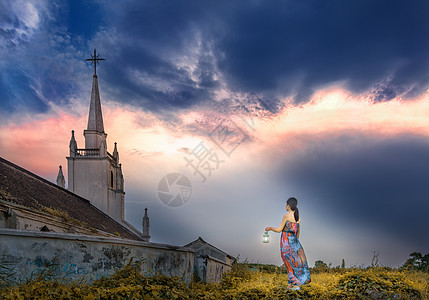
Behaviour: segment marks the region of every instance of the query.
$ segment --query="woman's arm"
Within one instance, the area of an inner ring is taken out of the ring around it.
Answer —
[[[268,227],[265,228],[265,231],[271,231],[269,230],[276,232],[281,232],[283,229],[287,221],[287,215],[284,215],[281,222],[280,226],[278,228]]]

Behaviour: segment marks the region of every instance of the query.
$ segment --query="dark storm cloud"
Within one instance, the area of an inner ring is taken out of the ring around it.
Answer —
[[[369,88],[378,81],[391,76],[391,91],[384,97],[387,101],[398,95],[394,90],[405,91],[405,96],[414,96],[427,88],[429,80],[428,36],[429,32],[429,2],[425,1],[406,2],[402,1],[284,1],[275,3],[262,1],[252,5],[242,6],[231,19],[228,26],[229,31],[219,45],[219,49],[226,55],[221,64],[221,68],[232,83],[243,88],[257,88],[261,90],[278,90],[288,94],[296,94],[296,101],[306,101],[316,89],[337,81],[345,81],[346,87],[355,92],[361,92]]]
[[[179,69],[169,62],[158,57],[139,48],[130,46],[126,48],[122,48],[116,60],[112,63],[106,63],[100,72],[100,76],[107,84],[103,87],[109,90],[115,100],[126,102],[143,107],[151,111],[156,112],[162,109],[168,110],[189,107],[194,104],[212,98],[210,89],[202,87],[197,87],[195,81],[194,83],[184,71]],[[145,77],[139,79],[139,74]],[[212,82],[212,86],[217,84]]]
[[[332,83],[340,83],[353,92],[372,91],[374,101],[387,101],[397,96],[414,97],[427,90],[429,79],[429,45],[427,37],[429,33],[429,3],[425,1],[288,1],[278,2],[256,1],[243,3],[226,1],[208,2],[183,1],[179,3],[167,1],[149,2],[129,2],[125,5],[109,7],[108,12],[111,16],[111,25],[124,40],[134,41],[127,45],[116,45],[122,53],[115,62],[120,69],[125,65],[147,72],[151,76],[170,82],[173,91],[161,92],[125,79],[128,75],[116,71],[109,79],[109,84],[120,89],[124,87],[126,98],[151,109],[174,107],[186,108],[198,103],[213,100],[213,91],[218,85],[215,76],[221,73],[231,91],[258,92],[277,98],[294,95],[297,102],[307,101],[316,90]],[[202,49],[194,74],[200,74],[196,82],[189,74],[172,63],[171,56],[184,54],[189,45],[195,43],[195,33],[200,33],[202,45],[211,45],[210,49]],[[203,60],[210,50],[211,59]],[[124,55],[130,51],[137,55]]]
[[[425,221],[429,208],[429,186],[427,182],[429,175],[429,169],[425,166],[429,158],[429,140],[415,136],[404,136],[388,139],[344,135],[311,142],[309,146],[290,160],[286,158],[278,172],[280,181],[294,187],[293,193],[306,194],[308,205],[321,215],[338,224],[349,223],[368,229],[368,235],[373,230],[380,230],[388,236],[399,238],[398,242],[406,242],[415,247],[429,248],[429,240],[424,238],[428,234],[429,227]]]
[[[60,1],[54,5],[41,5],[24,13],[10,4],[3,5],[1,12],[0,30],[2,62],[2,73],[6,72],[16,61],[9,59],[20,48],[19,66],[24,69],[44,72],[50,76],[42,76],[36,72],[25,72],[29,77],[22,82],[36,82],[41,86],[37,94],[26,88],[16,88],[16,84],[7,84],[6,89],[22,91],[21,98],[42,98],[54,102],[63,101],[76,95],[77,85],[72,84],[73,79],[82,83],[83,69],[79,68],[58,71],[41,66],[40,61],[54,62],[67,59],[70,65],[82,61],[95,47],[107,60],[100,68],[100,81],[105,80],[103,88],[111,94],[111,100],[133,104],[154,112],[174,111],[212,103],[219,88],[224,87],[233,93],[258,93],[272,100],[275,107],[283,97],[294,96],[297,102],[307,101],[316,90],[334,83],[340,83],[353,92],[371,91],[374,101],[387,101],[397,96],[414,97],[427,90],[429,79],[429,21],[429,1],[343,1],[339,0],[313,1],[251,1],[246,2],[220,1],[112,1],[87,3],[75,1],[71,4]],[[2,103],[11,108],[16,98],[3,94]],[[66,73],[70,81],[48,81]],[[28,17],[37,12],[38,22]],[[25,56],[38,56],[38,61]]]
[[[213,99],[213,92],[219,87],[215,62],[215,55],[211,53],[212,41],[215,31],[211,26],[217,22],[212,10],[218,10],[213,2],[181,2],[161,1],[159,2],[128,2],[127,5],[115,4],[106,8],[106,12],[110,17],[110,27],[113,31],[116,38],[110,39],[98,38],[93,42],[94,46],[98,43],[107,51],[106,56],[110,56],[110,62],[106,62],[104,70],[100,71],[107,83],[118,100],[141,106],[151,111],[172,110],[190,107],[195,104]],[[177,60],[187,56],[185,66],[177,65]],[[108,27],[106,35],[111,35]],[[144,74],[144,79],[138,76]],[[189,64],[195,65],[191,69]],[[202,34],[202,38],[197,37]]]

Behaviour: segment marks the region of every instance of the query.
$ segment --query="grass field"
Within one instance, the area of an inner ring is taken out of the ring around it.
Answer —
[[[311,283],[301,287],[298,291],[287,290],[287,274],[282,274],[281,269],[269,270],[249,270],[249,264],[236,264],[231,272],[226,275],[220,284],[207,284],[195,280],[188,286],[181,278],[162,276],[146,277],[140,274],[140,266],[136,264],[129,264],[109,277],[100,279],[92,284],[86,284],[74,282],[61,282],[44,278],[40,276],[26,283],[16,286],[3,286],[0,292],[0,299],[137,299],[429,299],[429,274],[421,271],[403,271],[386,268],[349,269],[345,268],[341,269],[313,270]]]

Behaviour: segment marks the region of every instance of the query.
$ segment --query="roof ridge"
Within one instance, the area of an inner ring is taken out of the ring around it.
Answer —
[[[34,178],[39,180],[46,184],[63,192],[65,192],[79,200],[85,203],[90,205],[93,208],[99,213],[103,214],[106,217],[110,219],[114,222],[120,226],[126,231],[133,236],[137,237],[141,241],[141,237],[136,235],[136,234],[131,231],[119,222],[93,205],[91,203],[89,200],[55,184],[44,178],[37,175],[32,172],[21,167],[11,162],[0,156],[0,163],[4,163],[4,164],[9,166],[10,167],[18,170],[22,172],[28,176],[34,177]]]
[[[200,240],[205,243],[220,251],[226,255],[229,256],[233,257],[232,255],[222,250],[215,246],[210,243],[209,243],[203,239],[199,236],[198,239],[195,240],[183,246],[183,247],[187,247],[196,242]]]
[[[72,195],[76,197],[80,200],[88,203],[91,204],[89,200],[78,195],[48,180],[42,177],[13,163],[7,160],[0,156],[0,162],[2,162],[8,165],[33,177],[44,182],[45,183],[51,186],[59,189]]]

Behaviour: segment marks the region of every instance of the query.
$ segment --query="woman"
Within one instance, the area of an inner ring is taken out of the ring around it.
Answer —
[[[301,220],[299,217],[299,212],[297,206],[297,199],[293,197],[287,200],[286,210],[289,212],[284,215],[281,223],[278,228],[269,227],[265,228],[265,231],[281,232],[281,239],[280,244],[281,256],[288,272],[288,288],[299,289],[298,285],[302,285],[310,282],[311,280],[306,257],[301,244],[298,239],[300,234]]]

